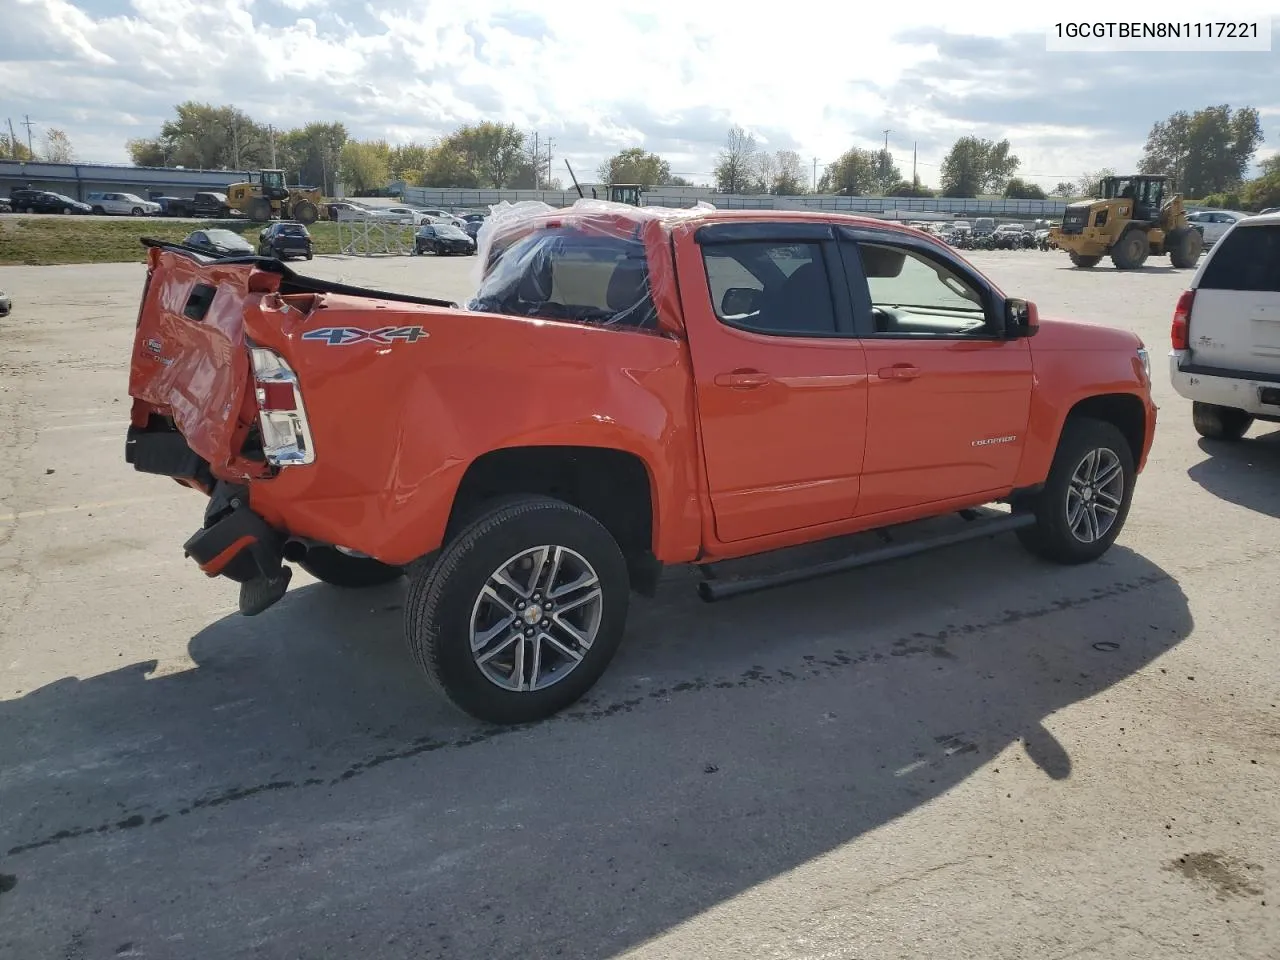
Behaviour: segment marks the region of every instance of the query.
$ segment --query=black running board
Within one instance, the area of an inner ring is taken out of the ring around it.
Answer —
[[[698,584],[699,597],[708,603],[843,572],[862,567],[899,559],[974,540],[1001,535],[1036,524],[1034,514],[1020,512],[987,520],[970,520],[962,530],[956,533],[862,551],[836,560],[760,576],[733,580],[705,580]]]

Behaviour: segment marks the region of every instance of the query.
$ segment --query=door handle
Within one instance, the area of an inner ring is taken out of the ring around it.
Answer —
[[[920,374],[919,368],[914,365],[907,363],[902,363],[878,369],[878,377],[881,379],[891,379],[908,380],[917,378]]]
[[[714,380],[716,385],[738,389],[748,389],[760,387],[766,385],[771,379],[767,374],[754,370],[737,370],[732,372],[717,375]]]

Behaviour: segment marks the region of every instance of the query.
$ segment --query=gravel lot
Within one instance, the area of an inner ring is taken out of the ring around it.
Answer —
[[[707,607],[680,581],[636,605],[624,649],[588,703],[535,729],[495,733],[452,711],[428,689],[401,643],[403,586],[345,594],[296,575],[290,595],[261,618],[239,618],[233,586],[203,578],[180,550],[202,514],[199,497],[123,463],[127,364],[143,269],[140,265],[0,269],[15,312],[0,324],[0,822],[0,955],[16,959],[125,957],[686,958],[1273,958],[1280,938],[1280,600],[1280,434],[1263,427],[1233,448],[1199,442],[1163,368],[1169,318],[1187,272],[1075,272],[1055,253],[974,254],[1006,291],[1037,299],[1042,311],[1133,328],[1151,345],[1162,423],[1124,535],[1104,562],[1067,571],[1032,561],[1011,537]],[[464,298],[471,260],[318,258],[304,269],[350,281]]]

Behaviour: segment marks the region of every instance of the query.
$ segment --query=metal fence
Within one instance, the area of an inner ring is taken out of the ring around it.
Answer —
[[[1065,200],[1021,200],[999,199],[855,197],[827,195],[782,196],[719,194],[709,190],[686,189],[668,192],[658,189],[644,193],[644,202],[651,206],[690,207],[702,199],[721,209],[804,209],[881,213],[894,211],[949,214],[953,216],[1009,216],[1044,217],[1061,216],[1066,206]],[[578,199],[577,191],[489,190],[407,187],[404,194],[404,202],[420,206],[453,209],[484,209],[499,202],[542,201],[554,207],[569,206]]]

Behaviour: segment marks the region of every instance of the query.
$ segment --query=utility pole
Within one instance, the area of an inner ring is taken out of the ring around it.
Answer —
[[[552,151],[553,141],[552,137],[548,137],[547,142],[547,179],[548,185],[550,184],[552,164],[553,155]]]
[[[35,158],[32,136],[32,127],[34,126],[34,122],[30,120],[29,115],[24,115],[24,119],[23,123],[27,129],[29,154],[34,161]]]
[[[271,167],[274,169],[277,165],[276,144],[273,124],[269,125],[269,134],[271,158]]]
[[[542,176],[541,175],[541,158],[539,146],[539,134],[536,130],[534,133],[534,144],[532,162],[531,164],[534,176],[534,189],[541,189]]]
[[[818,160],[816,156],[813,159],[813,192],[817,193],[817,166]]]
[[[913,166],[912,183],[913,187],[918,185],[917,168],[917,161],[918,141],[913,142]]]

